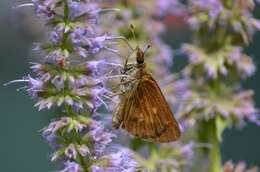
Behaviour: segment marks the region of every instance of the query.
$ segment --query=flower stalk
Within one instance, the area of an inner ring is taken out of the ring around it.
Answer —
[[[221,163],[220,141],[218,138],[218,137],[216,134],[216,125],[215,120],[211,119],[211,120],[204,122],[200,122],[198,125],[198,142],[203,143],[210,143],[210,146],[208,147],[203,148],[203,153],[205,158],[208,158],[209,163],[208,167],[210,172],[217,172],[221,171],[222,166]]]

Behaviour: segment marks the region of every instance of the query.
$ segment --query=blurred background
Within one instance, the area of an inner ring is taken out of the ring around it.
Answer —
[[[49,147],[45,141],[41,136],[39,130],[48,124],[53,117],[50,111],[45,111],[39,112],[33,107],[34,103],[23,91],[17,92],[16,89],[23,86],[23,84],[13,85],[6,87],[2,85],[10,80],[19,79],[30,72],[29,66],[29,62],[37,61],[37,57],[32,51],[33,43],[41,40],[44,36],[44,28],[33,15],[33,11],[31,7],[27,7],[16,9],[11,7],[26,2],[25,0],[0,0],[0,56],[1,60],[0,65],[0,96],[1,118],[0,133],[1,137],[0,142],[0,157],[1,171],[6,172],[44,172],[54,170],[53,164],[49,161],[50,151]],[[222,147],[223,162],[231,159],[235,162],[241,159],[245,160],[250,165],[255,165],[260,166],[260,127],[248,123],[243,129],[229,129],[225,131]],[[182,24],[181,19],[170,17],[166,19],[169,26],[169,32],[167,36],[166,42],[170,44],[174,48],[178,48],[181,43],[190,41],[190,35],[187,30],[186,26]],[[260,108],[260,70],[258,70],[255,75],[244,82],[244,87],[254,89],[255,95],[256,106]],[[260,60],[260,34],[256,34],[254,41],[250,46],[246,48],[247,53],[252,56],[258,67]],[[184,62],[184,58],[176,57],[174,60],[174,68],[178,70]],[[256,18],[260,18],[260,6],[255,11]]]

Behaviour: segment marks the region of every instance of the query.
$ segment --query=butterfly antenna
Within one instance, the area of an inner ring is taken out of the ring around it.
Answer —
[[[135,33],[135,29],[133,25],[131,23],[130,25],[130,30],[135,41],[136,41],[137,45],[138,48],[139,46],[139,42],[138,44],[137,38]]]
[[[147,45],[146,49],[144,50],[144,54],[146,54],[146,53],[151,47],[151,45]]]
[[[123,36],[119,36],[117,37],[107,38],[107,40],[115,40],[116,39],[124,41],[124,44],[125,42],[127,46],[133,51],[134,51],[134,49],[130,44],[128,40],[124,37]]]
[[[128,60],[131,56],[136,50],[138,47],[138,46],[135,48],[132,47],[127,39],[124,38],[123,40],[125,41],[132,51],[130,52],[125,61],[125,63],[124,67],[126,68],[126,66],[128,62]],[[135,41],[137,42],[136,35],[135,34],[134,27],[131,23],[130,26],[130,30],[132,34]]]

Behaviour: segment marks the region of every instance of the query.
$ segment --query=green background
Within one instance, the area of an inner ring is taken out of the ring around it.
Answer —
[[[1,110],[0,123],[0,172],[43,172],[52,171],[55,169],[49,158],[51,151],[39,131],[42,127],[46,126],[51,118],[49,111],[38,112],[33,106],[34,102],[27,96],[25,92],[16,92],[16,89],[23,85],[4,87],[3,84],[8,81],[20,78],[30,72],[29,67],[29,62],[34,61],[32,53],[32,43],[40,40],[44,32],[39,23],[35,23],[32,11],[29,6],[29,8],[12,9],[11,6],[25,1],[12,0],[0,0],[0,80],[0,104]],[[245,160],[248,164],[260,166],[260,127],[249,124],[243,129],[230,129],[225,131],[222,147],[223,160],[233,159],[236,163],[239,160]],[[260,70],[255,75],[249,79],[244,83],[244,87],[254,89],[256,94],[255,97],[257,107],[260,107]],[[260,34],[256,34],[254,41],[246,50],[252,56],[257,65],[260,61]],[[191,39],[184,36],[184,33],[177,33],[174,42],[175,46],[182,41]],[[260,7],[256,10],[256,14],[260,19]],[[178,68],[178,62],[174,67]]]

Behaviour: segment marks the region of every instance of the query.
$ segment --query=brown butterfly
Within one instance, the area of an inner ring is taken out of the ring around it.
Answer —
[[[128,64],[126,63],[122,74],[132,74],[134,79],[132,80],[122,79],[121,83],[123,86],[128,88],[121,96],[121,101],[118,105],[113,115],[112,125],[114,129],[122,128],[123,129],[137,137],[150,141],[155,142],[171,142],[177,140],[180,136],[180,129],[178,124],[172,113],[168,104],[158,85],[151,75],[146,72],[144,60],[144,56],[146,51],[150,46],[144,51],[137,47],[136,50],[136,64]]]

